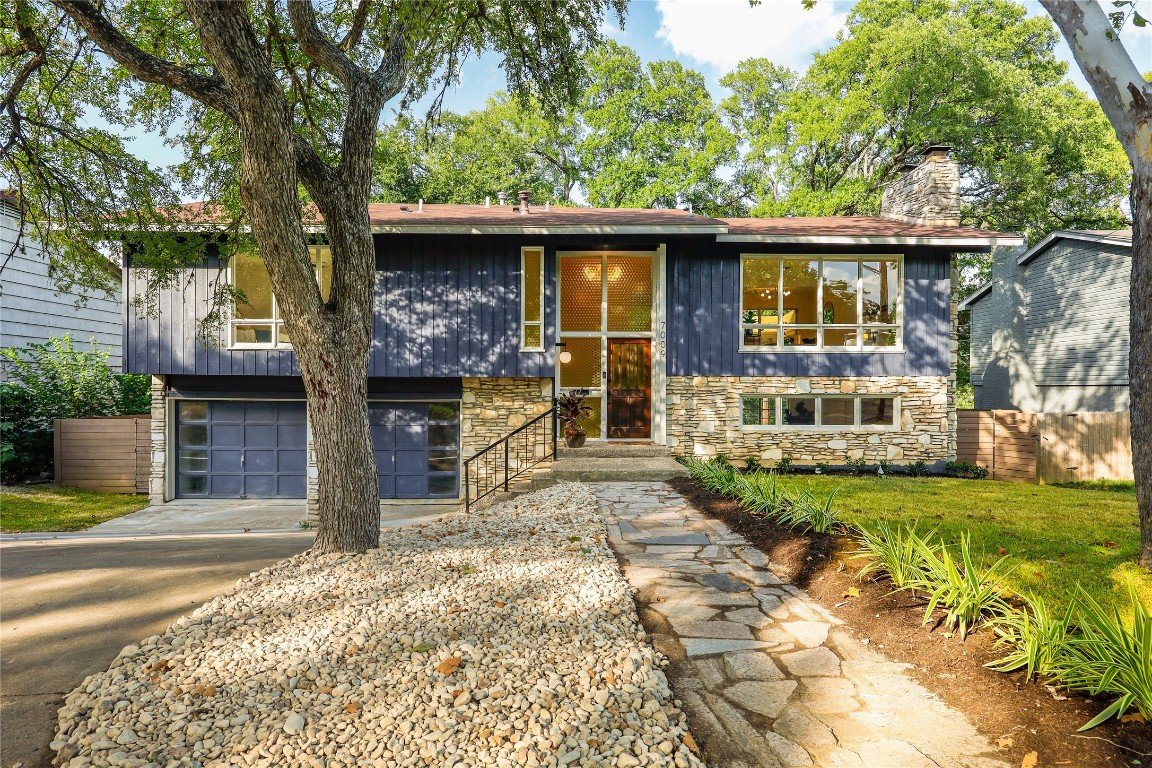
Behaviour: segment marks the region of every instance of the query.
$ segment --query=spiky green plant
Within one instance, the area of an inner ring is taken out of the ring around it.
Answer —
[[[839,489],[835,489],[824,501],[818,501],[810,490],[805,490],[792,498],[786,509],[782,511],[780,518],[781,522],[790,525],[804,527],[806,531],[818,533],[828,533],[841,522],[839,512],[832,506]]]
[[[1062,611],[1053,611],[1041,596],[1025,596],[1023,611],[1011,608],[991,618],[987,623],[997,635],[996,646],[1009,646],[1009,652],[1003,657],[985,666],[997,671],[1009,672],[1024,668],[1026,681],[1038,676],[1047,677],[1052,675],[1058,660],[1066,650],[1068,639],[1068,628],[1072,618],[1073,607],[1071,603]]]
[[[742,506],[752,514],[776,519],[789,501],[789,495],[787,490],[778,485],[776,474],[771,472],[742,477],[743,482],[737,490],[737,497],[740,501]]]
[[[978,569],[972,554],[970,533],[963,533],[959,544],[960,558],[958,562],[946,545],[933,551],[925,547],[922,552],[927,569],[925,578],[913,586],[929,594],[923,622],[928,623],[935,609],[940,606],[946,610],[945,626],[958,631],[962,639],[992,610],[1003,611],[1006,607],[1002,595],[1001,585],[1012,569],[1007,557],[1002,557],[987,569]]]
[[[853,557],[868,560],[857,576],[861,579],[883,574],[888,576],[897,591],[909,589],[926,581],[929,567],[925,559],[925,552],[936,557],[941,546],[937,540],[935,527],[923,535],[917,531],[918,521],[907,522],[879,521],[874,529],[860,528],[857,538],[860,548],[853,553]]]
[[[1130,598],[1133,604],[1133,624],[1131,630],[1126,626],[1118,609],[1106,610],[1085,590],[1078,586],[1073,611],[1073,623],[1078,632],[1070,635],[1063,650],[1055,661],[1053,677],[1067,688],[1095,695],[1107,693],[1120,697],[1079,730],[1088,730],[1114,717],[1121,716],[1134,707],[1146,720],[1152,720],[1152,610],[1138,599],[1134,590],[1130,590]]]

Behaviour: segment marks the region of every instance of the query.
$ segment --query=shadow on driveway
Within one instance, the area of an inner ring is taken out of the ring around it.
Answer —
[[[0,546],[0,716],[4,727],[0,742],[0,765],[5,768],[20,760],[26,768],[52,765],[48,745],[55,733],[56,713],[65,695],[91,674],[105,670],[123,647],[164,630],[170,623],[226,590],[239,578],[311,547],[313,531],[264,535],[152,537],[124,539],[70,539],[3,542]]]

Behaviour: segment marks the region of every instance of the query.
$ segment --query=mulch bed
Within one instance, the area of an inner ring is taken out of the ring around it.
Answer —
[[[1073,734],[1107,705],[1061,689],[1052,692],[1039,683],[1024,683],[1022,673],[1004,674],[987,669],[982,665],[1003,655],[1003,649],[993,648],[993,635],[984,629],[963,640],[946,637],[946,630],[932,624],[922,625],[925,603],[905,593],[889,594],[890,586],[855,579],[861,564],[848,555],[851,546],[843,537],[804,533],[748,514],[733,500],[706,490],[685,477],[668,482],[699,510],[724,522],[788,571],[786,576],[847,624],[854,633],[893,660],[912,664],[911,675],[951,706],[964,713],[979,730],[1002,747],[1003,758],[1019,765],[1030,752],[1038,752],[1038,767],[1071,765],[1076,768],[1152,767],[1152,725],[1111,721],[1083,734]],[[860,596],[847,595],[853,586]]]

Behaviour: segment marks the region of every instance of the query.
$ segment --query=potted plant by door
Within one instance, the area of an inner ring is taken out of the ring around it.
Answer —
[[[592,413],[592,408],[585,403],[588,393],[587,389],[574,389],[557,399],[559,418],[564,426],[564,435],[566,445],[571,448],[579,448],[584,445],[587,435],[586,431],[579,425],[581,420]]]

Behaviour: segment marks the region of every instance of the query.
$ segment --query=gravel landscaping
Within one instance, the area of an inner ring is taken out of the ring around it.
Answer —
[[[75,766],[415,766],[496,765],[703,766],[661,666],[667,661],[651,647],[637,618],[632,593],[608,547],[596,497],[581,485],[560,485],[468,516],[454,515],[431,524],[386,532],[379,549],[360,556],[294,557],[252,575],[159,635],[124,649],[107,672],[92,676],[68,696],[59,714],[57,765]]]

